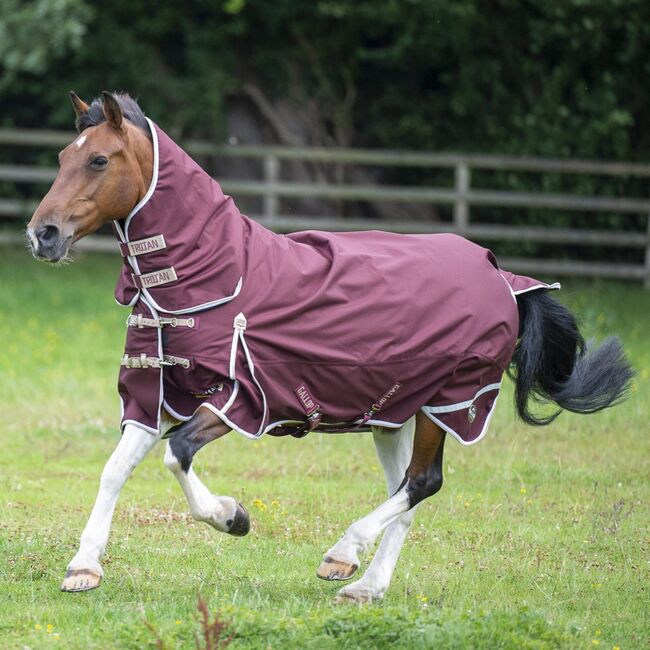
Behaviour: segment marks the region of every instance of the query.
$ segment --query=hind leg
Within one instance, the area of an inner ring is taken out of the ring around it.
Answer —
[[[361,603],[381,599],[388,588],[403,544],[415,515],[416,506],[402,515],[387,527],[376,553],[361,579],[340,589],[335,602],[351,601]],[[373,437],[378,456],[384,469],[389,497],[398,490],[412,455],[415,418],[411,418],[404,426],[397,430],[378,427],[373,429]]]
[[[403,515],[411,510],[422,500],[436,493],[442,486],[442,466],[445,432],[419,411],[416,417],[416,428],[411,459],[410,463],[399,488],[390,498],[368,515],[352,524],[341,539],[327,553],[316,575],[325,579],[341,579],[346,577],[341,571],[346,567],[350,568],[358,566],[358,553],[363,552],[382,532]],[[400,538],[396,530],[387,542],[387,546]],[[397,559],[396,555],[392,561],[393,567]],[[406,531],[401,534],[402,542]],[[355,571],[350,570],[347,578]]]

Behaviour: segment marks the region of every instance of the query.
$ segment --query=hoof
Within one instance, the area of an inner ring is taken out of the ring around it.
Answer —
[[[374,598],[367,594],[363,594],[349,593],[345,592],[337,594],[333,601],[334,604],[353,604],[360,605],[369,604],[373,602]]]
[[[356,587],[355,583],[340,590],[334,599],[334,604],[355,604],[360,605],[372,603],[373,601],[381,599],[382,595],[363,587]]]
[[[246,510],[242,504],[238,503],[232,522],[226,532],[231,535],[236,536],[246,536],[250,530],[250,519]]]
[[[71,569],[67,571],[61,586],[61,591],[66,592],[78,592],[91,590],[100,586],[102,576],[95,571],[83,569]]]
[[[336,560],[328,556],[326,556],[321,563],[317,571],[317,577],[326,580],[347,580],[351,578],[358,568],[358,565]]]

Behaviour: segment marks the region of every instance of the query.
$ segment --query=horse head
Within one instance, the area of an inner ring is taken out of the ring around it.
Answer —
[[[33,254],[36,259],[53,263],[65,259],[72,244],[111,221],[125,218],[146,192],[152,175],[153,153],[145,118],[135,101],[126,95],[114,95],[106,91],[89,105],[71,91],[70,95],[75,112],[78,137],[59,153],[59,170],[52,186],[37,208],[28,225],[26,234]]]

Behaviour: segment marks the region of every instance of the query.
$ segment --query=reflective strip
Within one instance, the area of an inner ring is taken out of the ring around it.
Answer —
[[[166,243],[163,235],[161,234],[155,236],[130,242],[120,243],[120,249],[123,257],[130,256],[136,256],[161,250],[166,248]]]
[[[173,317],[174,318],[146,318],[141,314],[128,316],[126,323],[127,327],[135,327],[139,328],[150,327],[161,328],[165,326],[178,327],[185,327],[194,328],[196,321],[195,317],[186,319]]]
[[[169,267],[169,268],[138,275],[132,274],[133,281],[140,288],[148,288],[169,283],[177,280],[177,276],[174,267]]]
[[[129,357],[126,353],[122,358],[120,365],[133,369],[160,368],[166,366],[170,366],[179,365],[188,370],[191,364],[190,360],[186,358],[177,357],[170,355],[165,355],[162,359],[155,357],[149,357],[143,353],[138,356],[133,356]]]

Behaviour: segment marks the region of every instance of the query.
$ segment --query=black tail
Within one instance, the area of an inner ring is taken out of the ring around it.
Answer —
[[[518,413],[525,422],[534,425],[546,425],[553,421],[563,409],[579,413],[592,413],[616,404],[625,398],[634,374],[631,366],[625,357],[621,342],[615,337],[608,337],[597,349],[587,345],[579,331],[575,318],[567,308],[543,291],[533,291],[517,296],[520,318],[520,337],[509,373],[516,383],[515,398]],[[552,401],[558,404],[562,409],[546,417],[538,417],[530,411],[530,399],[537,403]]]

